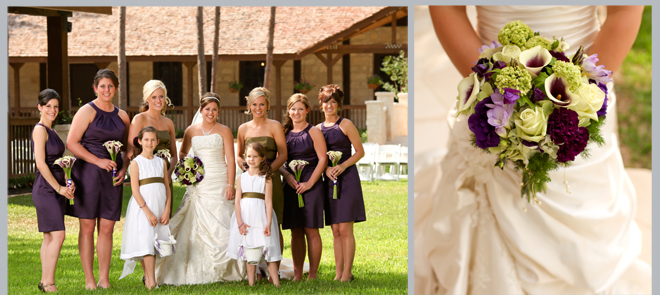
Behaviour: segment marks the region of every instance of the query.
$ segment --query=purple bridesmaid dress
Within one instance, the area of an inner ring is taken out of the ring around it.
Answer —
[[[326,190],[325,217],[327,225],[349,222],[353,221],[358,222],[366,221],[366,216],[361,185],[357,167],[353,164],[338,176],[337,187],[337,199],[333,199],[333,181],[326,177],[324,181]],[[344,119],[340,117],[333,126],[326,127],[321,122],[321,128],[327,145],[328,151],[338,151],[342,152],[342,156],[338,163],[342,163],[352,156],[351,143],[348,137],[342,131],[339,127],[339,123]],[[329,162],[328,167],[333,164]]]
[[[44,178],[38,169],[37,170],[32,192],[32,199],[37,212],[38,226],[39,232],[48,232],[65,230],[64,219],[65,212],[68,201],[65,197],[57,193]],[[54,165],[55,161],[62,156],[65,150],[65,145],[54,130],[47,127],[40,123],[36,125],[41,125],[47,130],[48,138],[45,144],[45,161],[48,166],[51,173],[61,186],[66,186],[64,172],[59,165]],[[31,142],[32,148],[34,151],[34,142],[31,136]]]
[[[323,228],[324,190],[321,178],[310,189],[302,194],[304,203],[304,207],[300,208],[298,202],[298,195],[295,190],[285,181],[283,181],[284,203],[284,210],[282,226],[283,229],[305,228]],[[288,166],[290,161],[295,160],[304,160],[310,163],[302,170],[301,182],[305,182],[310,179],[319,161],[314,147],[314,143],[309,133],[312,126],[310,123],[303,131],[297,132],[289,131],[286,137],[288,160],[285,166],[288,172],[292,174],[292,170]]]
[[[75,205],[67,207],[67,215],[85,219],[102,218],[119,222],[122,208],[123,186],[113,186],[112,171],[108,172],[91,163],[78,159],[75,163],[72,172],[72,178],[76,185]],[[111,159],[109,152],[103,145],[106,141],[113,140],[123,142],[126,126],[118,114],[119,110],[115,105],[114,111],[108,112],[99,109],[92,101],[88,104],[96,110],[95,117],[83,135],[80,142],[82,146],[95,156],[102,159]],[[122,167],[123,163],[120,152],[116,159],[118,170]]]

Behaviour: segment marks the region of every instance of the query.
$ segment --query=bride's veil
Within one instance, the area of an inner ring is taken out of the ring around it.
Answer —
[[[188,126],[191,126],[195,124],[200,123],[202,122],[203,118],[200,112],[200,109],[202,108],[198,108],[198,109],[193,117],[191,124]],[[194,153],[192,147],[191,147],[188,153],[188,156],[193,157],[194,155]]]

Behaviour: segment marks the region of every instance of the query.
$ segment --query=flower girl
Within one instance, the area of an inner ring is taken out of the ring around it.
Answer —
[[[245,156],[249,169],[239,176],[237,183],[235,206],[235,211],[232,217],[230,227],[230,236],[227,253],[227,257],[241,261],[249,261],[245,253],[249,248],[262,247],[262,257],[258,260],[265,260],[268,264],[269,273],[274,285],[280,287],[277,262],[282,260],[279,239],[277,232],[278,222],[273,210],[272,197],[272,186],[270,166],[265,162],[265,148],[260,144],[255,142],[250,144],[246,147]],[[247,266],[248,280],[251,287],[255,281],[256,264],[259,261],[251,261]]]
[[[145,277],[145,285],[149,290],[157,286],[155,279],[155,253],[154,240],[156,232],[160,238],[170,236],[166,225],[169,223],[171,195],[168,177],[164,177],[167,171],[165,160],[154,156],[154,150],[159,142],[156,129],[148,125],[140,131],[137,137],[134,156],[130,164],[131,186],[133,195],[128,204],[124,226],[120,259],[126,260],[123,272],[120,279],[133,272],[137,261],[141,261]]]

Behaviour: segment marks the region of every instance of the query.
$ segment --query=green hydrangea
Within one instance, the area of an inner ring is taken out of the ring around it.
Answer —
[[[527,41],[531,38],[534,37],[534,33],[530,27],[522,22],[518,20],[510,22],[501,29],[498,35],[498,41],[503,45],[516,45],[522,49],[526,46]]]
[[[581,78],[581,71],[580,67],[569,62],[559,61],[559,60],[555,62],[552,68],[555,74],[560,77],[565,78],[568,82],[570,86],[570,91],[575,92],[582,83]]]
[[[528,71],[515,66],[507,66],[501,70],[499,74],[496,76],[494,84],[499,89],[500,93],[504,94],[504,88],[510,88],[515,89],[520,91],[522,95],[526,95],[530,91],[531,87],[531,77]]]
[[[547,39],[547,38],[540,36],[534,36],[526,42],[526,49],[532,48],[539,45],[543,48],[547,49],[548,50],[552,50],[553,41]]]

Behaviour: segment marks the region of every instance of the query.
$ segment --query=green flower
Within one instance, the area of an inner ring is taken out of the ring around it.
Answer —
[[[530,27],[519,20],[510,22],[506,25],[500,31],[498,35],[498,41],[503,45],[516,45],[521,48],[525,47],[528,40],[534,36],[534,33]]]
[[[518,90],[521,92],[521,96],[527,94],[531,88],[531,77],[528,71],[520,68],[516,66],[508,66],[503,68],[500,72],[496,77],[494,83],[497,89],[499,89],[500,93],[504,95],[505,88],[510,88]]]
[[[567,80],[569,87],[570,91],[576,92],[579,87],[582,83],[581,75],[581,71],[580,67],[571,63],[557,60],[553,66],[552,69],[556,75]]]
[[[533,36],[532,38],[527,41],[525,45],[527,49],[532,48],[539,45],[543,48],[547,49],[548,50],[552,50],[552,47],[553,41],[547,39],[547,38],[540,36]]]

